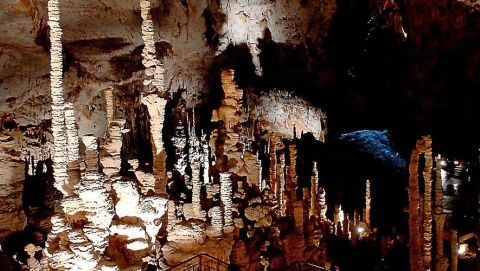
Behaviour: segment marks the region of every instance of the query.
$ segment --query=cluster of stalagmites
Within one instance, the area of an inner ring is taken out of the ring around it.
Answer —
[[[417,141],[416,145],[411,154],[409,169],[410,174],[408,191],[409,197],[409,225],[410,241],[409,245],[410,253],[410,265],[412,271],[435,270],[444,271],[448,269],[455,271],[458,269],[458,241],[457,230],[450,228],[450,236],[444,236],[444,229],[446,217],[443,208],[443,198],[441,166],[442,159],[440,155],[434,158],[432,154],[432,140],[431,136],[424,136]],[[444,251],[444,239],[450,239],[450,259],[447,258]],[[423,155],[424,160],[422,173],[423,181],[423,190],[419,180],[419,175],[420,157]],[[432,175],[434,166],[435,161],[435,179]]]

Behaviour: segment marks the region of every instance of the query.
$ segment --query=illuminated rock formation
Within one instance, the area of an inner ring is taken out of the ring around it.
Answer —
[[[435,258],[435,270],[442,271],[446,271],[448,266],[448,259],[444,255],[443,234],[444,230],[444,226],[446,215],[443,211],[443,202],[444,196],[442,188],[442,165],[441,167],[442,158],[439,154],[435,159],[435,174],[434,203],[434,210],[435,232],[435,245],[436,249]]]
[[[276,138],[274,133],[269,133],[269,139],[268,143],[270,162],[269,172],[270,184],[270,191],[275,194],[276,194],[277,186],[277,172],[276,174],[277,169],[276,162],[277,164],[276,157]]]
[[[423,252],[424,270],[431,270],[432,260],[432,227],[432,207],[433,209],[432,200],[432,171],[433,165],[432,152],[432,148],[431,146],[432,142],[430,137],[425,137],[424,140],[424,150],[423,150],[425,162],[423,172],[424,185],[423,212]]]
[[[209,171],[210,167],[210,155],[208,142],[206,134],[202,134],[200,144],[201,144],[202,152],[201,160],[203,173],[202,175],[203,179],[203,184],[205,185],[211,183]]]
[[[430,227],[429,231],[425,230],[425,236],[421,228],[421,222],[424,214],[420,212],[420,193],[418,179],[418,171],[420,154],[425,154],[425,164],[424,173],[425,185],[430,185],[429,192],[431,193],[431,173],[432,168],[431,145],[431,136],[423,136],[421,139],[417,140],[415,149],[412,150],[409,167],[409,186],[408,190],[409,200],[409,221],[410,241],[409,245],[410,255],[411,271],[429,270],[431,263],[427,260],[431,258],[431,242],[432,238],[431,234],[431,195],[424,195],[426,198],[424,208],[430,209],[429,211],[423,210],[425,212],[430,212],[429,218],[424,217],[425,222],[424,226]],[[427,242],[423,242],[423,248],[421,238],[429,238]],[[425,191],[427,193],[427,187]]]
[[[334,219],[334,233],[338,236],[343,236],[344,234],[344,226],[345,216],[340,203],[335,206]]]
[[[233,205],[232,200],[232,189],[231,174],[229,173],[220,173],[220,192],[221,200],[223,208],[223,215],[224,223],[223,223],[226,230],[230,229],[233,225],[232,209]]]
[[[201,168],[201,162],[202,156],[200,150],[200,142],[196,136],[195,131],[195,127],[189,124],[187,125],[192,128],[188,128],[189,138],[189,159],[191,171],[192,181],[192,205],[194,217],[197,219],[205,219],[205,212],[201,208],[201,190],[202,184],[200,172]],[[194,119],[192,125],[194,125],[195,121]]]
[[[328,220],[326,215],[328,208],[326,201],[326,191],[322,186],[320,189],[319,187],[319,192],[318,196],[319,202],[319,209],[320,219],[322,222],[326,222]]]
[[[142,63],[145,67],[145,73],[146,77],[143,84],[149,88],[146,92],[151,93],[157,91],[164,92],[164,66],[162,62],[156,58],[155,40],[154,27],[151,14],[151,0],[139,0],[140,4],[142,21],[141,32],[142,30],[142,38],[144,45],[142,53]],[[152,133],[157,150],[158,154],[163,146],[163,145],[157,135]],[[158,131],[157,129],[151,129],[154,131]],[[156,114],[149,113],[151,114],[151,116]],[[159,131],[162,131],[160,127]]]
[[[100,159],[101,163],[103,167],[103,172],[109,179],[112,175],[120,173],[121,162],[122,134],[129,131],[124,129],[125,121],[124,119],[116,118],[115,115],[115,106],[113,90],[112,88],[108,88],[104,91],[105,97],[105,101],[106,107],[108,128],[107,132],[107,136],[104,143],[102,147],[105,151],[105,153]]]
[[[450,260],[450,270],[453,271],[457,271],[458,269],[458,234],[457,230],[450,230],[450,249],[451,253]]]
[[[69,163],[78,161],[80,159],[79,142],[78,130],[76,125],[76,121],[74,105],[71,103],[65,103],[65,127],[67,139],[67,155]]]
[[[248,111],[249,119],[254,120],[258,120],[264,130],[274,132],[280,137],[291,139],[295,138],[294,131],[305,132],[303,133],[311,132],[318,141],[323,141],[327,134],[326,119],[326,114],[321,109],[298,97],[293,97],[290,92],[275,90],[271,90],[270,92],[259,95],[254,93],[249,93],[246,95],[248,104]]]
[[[279,189],[278,198],[280,214],[282,216],[286,216],[286,203],[287,199],[285,191],[286,191],[286,187],[285,166],[285,155],[283,152],[280,156],[279,161],[279,179],[280,183],[279,184]]]
[[[367,179],[366,183],[365,196],[365,212],[364,221],[369,228],[371,225],[370,219],[371,201],[371,193],[370,184],[370,180]]]
[[[153,164],[154,173],[155,177],[161,180],[155,188],[155,193],[161,193],[165,192],[165,184],[164,179],[166,174],[165,169],[165,162],[166,156],[163,143],[162,132],[165,115],[165,108],[167,100],[159,95],[164,93],[164,65],[156,56],[155,39],[153,23],[151,15],[151,4],[150,0],[139,0],[140,4],[142,21],[142,38],[144,45],[142,53],[142,63],[145,68],[145,78],[143,83],[146,90],[142,94],[141,101],[148,109],[148,113],[150,117],[150,130],[153,147],[153,153],[154,159]]]
[[[55,183],[55,187],[66,196],[67,192],[64,187],[65,183],[68,179],[67,170],[68,153],[67,152],[67,139],[65,129],[65,105],[63,83],[63,73],[62,36],[62,32],[60,24],[59,0],[48,0],[48,24],[50,27],[50,65],[51,69],[50,74],[50,85],[52,103],[51,104],[53,147],[53,162]]]
[[[314,161],[313,164],[312,174],[311,178],[310,189],[310,199],[309,216],[318,216],[319,214],[319,205],[318,207],[319,202],[318,198],[319,188],[319,183],[317,165],[316,161]],[[343,218],[342,220],[339,221],[343,221]]]

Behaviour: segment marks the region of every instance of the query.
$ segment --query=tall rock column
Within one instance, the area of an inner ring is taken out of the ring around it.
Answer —
[[[200,219],[204,219],[206,215],[201,208],[201,187],[202,185],[200,173],[201,161],[202,157],[200,151],[200,143],[196,136],[194,127],[189,128],[189,155],[192,179],[192,205],[193,211],[195,218]],[[190,127],[190,124],[187,125]]]
[[[53,146],[53,164],[54,186],[65,195],[69,194],[64,187],[65,183],[68,179],[67,168],[68,155],[67,154],[67,141],[65,129],[65,107],[63,83],[63,63],[62,44],[61,40],[62,36],[62,32],[60,24],[60,19],[59,0],[48,0],[48,24],[50,28],[50,63],[51,69],[50,74],[51,94],[52,104],[51,106]]]
[[[322,222],[326,222],[328,220],[326,215],[328,207],[327,208],[326,197],[326,191],[322,186],[320,189],[319,187],[319,192],[318,196],[319,202],[319,209],[320,219]]]
[[[442,177],[441,170],[442,172],[441,163],[442,159],[439,154],[435,159],[435,167],[436,173],[434,195],[434,210],[435,232],[435,242],[436,246],[435,265],[435,271],[446,271],[448,264],[448,259],[444,255],[443,248],[444,250],[443,241],[443,236],[444,226],[446,215],[443,211],[443,198],[442,181]]]
[[[410,242],[409,246],[410,252],[410,257],[411,271],[423,271],[423,251],[421,245],[421,234],[420,223],[421,219],[420,206],[420,193],[418,181],[419,154],[423,152],[425,143],[423,136],[422,139],[417,140],[415,149],[412,150],[409,167],[409,185],[408,189],[409,203],[409,220],[408,222],[409,226]]]
[[[371,225],[370,217],[371,203],[371,193],[370,184],[370,180],[367,179],[366,183],[365,198],[365,217],[364,219],[367,226],[370,227]]]
[[[231,173],[227,172],[222,172],[224,173],[220,173],[220,194],[222,205],[223,205],[224,223],[225,228],[233,228],[233,221],[232,210],[233,206],[232,197],[232,188]]]
[[[154,159],[153,164],[154,175],[159,179],[164,181],[158,183],[155,188],[157,193],[165,192],[165,163],[166,155],[163,144],[162,133],[165,111],[167,100],[159,95],[164,93],[164,68],[163,64],[156,56],[154,30],[153,23],[150,12],[151,6],[150,0],[140,0],[142,23],[142,38],[144,43],[144,47],[142,53],[142,62],[145,67],[145,78],[143,83],[146,89],[142,94],[141,101],[147,108],[150,118],[150,129],[153,146],[153,157]]]
[[[451,230],[450,233],[451,258],[450,263],[451,267],[450,270],[453,271],[457,271],[458,269],[458,235],[457,230]]]
[[[423,252],[424,270],[431,270],[432,256],[431,257],[432,249],[432,184],[432,170],[433,166],[432,153],[432,143],[431,138],[431,136],[424,137],[424,147],[423,151],[424,153],[425,163],[423,171],[424,187],[424,197],[423,204],[424,202],[423,230]]]
[[[269,148],[270,166],[269,171],[270,187],[271,191],[275,194],[277,187],[277,182],[276,178],[277,176],[276,169],[277,171],[276,160],[276,137],[274,133],[270,131],[269,136]]]
[[[310,196],[310,203],[309,216],[318,216],[318,196],[319,186],[318,181],[319,183],[318,175],[317,164],[314,160],[313,165],[313,167],[311,179]]]
[[[286,166],[286,195],[285,199],[286,209],[287,215],[292,216],[294,215],[294,204],[297,199],[296,190],[297,181],[296,168],[296,148],[295,144],[289,144],[289,162]]]
[[[207,135],[202,133],[201,137],[202,157],[202,162],[201,160],[203,171],[203,184],[205,184],[205,185],[210,183],[210,176],[209,172],[210,164],[210,158],[209,147],[207,137]]]
[[[279,182],[278,193],[277,203],[278,201],[280,214],[282,216],[286,216],[286,203],[285,205],[286,200],[285,189],[286,185],[285,174],[285,155],[283,152],[280,156],[279,173]]]

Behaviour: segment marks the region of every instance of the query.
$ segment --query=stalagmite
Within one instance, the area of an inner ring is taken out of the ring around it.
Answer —
[[[196,136],[194,127],[189,128],[189,155],[190,165],[192,173],[191,172],[192,178],[192,205],[193,211],[195,218],[200,219],[204,219],[205,215],[201,207],[200,200],[201,202],[201,188],[202,184],[200,174],[201,161],[202,157],[200,151],[200,143]],[[187,125],[190,127],[190,124]]]
[[[418,180],[418,171],[419,157],[420,153],[424,151],[424,146],[425,142],[423,136],[421,140],[417,140],[415,149],[412,150],[409,167],[409,185],[408,189],[409,203],[409,219],[408,223],[409,225],[410,241],[409,245],[410,253],[410,257],[411,271],[419,271],[423,270],[423,251],[421,245],[421,236],[420,223],[421,219],[420,208],[420,194]]]
[[[203,179],[203,183],[205,184],[209,184],[210,182],[210,176],[209,171],[210,165],[210,161],[209,156],[210,158],[209,147],[207,137],[207,135],[202,133],[201,138],[202,155],[202,159]]]
[[[280,181],[278,189],[278,196],[277,200],[279,205],[280,216],[286,216],[286,207],[285,200],[286,202],[285,190],[286,184],[284,171],[285,173],[285,155],[283,152],[280,156],[279,173],[279,181]]]
[[[432,252],[432,169],[433,165],[432,156],[431,137],[423,137],[424,141],[423,150],[425,161],[423,172],[424,186],[424,199],[423,201],[424,205],[423,212],[424,210],[423,219],[423,252],[424,270],[431,270],[431,266],[432,258],[431,254]]]
[[[257,154],[256,159],[256,164],[258,168],[259,175],[258,176],[258,186],[260,191],[262,191],[264,187],[263,186],[263,181],[262,176],[263,172],[262,171],[262,162],[260,158],[259,154]]]
[[[458,269],[458,237],[457,230],[451,230],[450,233],[450,249],[451,253],[450,270],[453,271],[457,271]]]
[[[337,236],[342,236],[344,233],[344,224],[345,216],[340,203],[335,206],[334,221],[334,231]]]
[[[68,162],[78,161],[80,159],[79,140],[78,131],[76,125],[75,111],[72,103],[65,103],[65,122],[67,141],[67,150]]]
[[[370,184],[370,180],[367,179],[366,183],[365,198],[365,217],[364,219],[367,226],[368,227],[372,226],[371,225],[370,219],[371,201],[371,193]]]
[[[124,119],[116,118],[115,115],[115,106],[113,94],[113,88],[109,87],[104,91],[107,116],[108,129],[107,130],[107,137],[102,147],[107,153],[100,158],[104,173],[109,179],[112,175],[120,173],[121,164],[122,158],[121,160],[122,138],[122,134],[129,130],[123,129],[126,122]],[[143,184],[143,178],[138,180]]]
[[[232,209],[233,205],[232,198],[232,190],[231,173],[225,172],[221,173],[220,174],[220,193],[221,201],[223,206],[224,224],[225,228],[229,228],[233,227],[233,222]]]
[[[52,102],[51,107],[52,124],[53,146],[53,164],[54,186],[65,195],[68,194],[63,187],[68,178],[67,171],[68,152],[67,154],[67,140],[65,128],[65,107],[63,83],[63,73],[62,36],[62,32],[60,24],[60,19],[59,0],[48,0],[48,24],[50,28],[50,65],[51,69],[50,73],[51,95]]]
[[[316,161],[313,162],[313,167],[311,179],[310,190],[310,201],[309,216],[318,216],[319,214],[318,202],[319,183],[317,165]]]
[[[296,145],[294,144],[290,144],[289,147],[289,154],[290,162],[288,166],[288,173],[289,179],[288,177],[289,182],[287,186],[290,191],[291,200],[296,200],[296,189],[297,183],[296,164],[297,154],[296,149]]]
[[[144,47],[142,53],[142,62],[145,67],[145,78],[143,83],[146,88],[146,92],[142,93],[141,102],[147,107],[150,118],[150,130],[153,148],[154,160],[153,168],[155,177],[162,179],[165,177],[165,161],[166,157],[162,137],[162,132],[165,114],[166,99],[159,96],[160,94],[164,95],[164,66],[162,62],[156,58],[156,54],[154,32],[153,22],[150,15],[151,4],[150,0],[140,0],[142,23],[142,38],[144,43]],[[165,192],[165,184],[160,182],[156,188],[156,193]]]
[[[328,220],[326,215],[328,207],[327,208],[326,197],[326,192],[324,188],[322,187],[320,188],[319,189],[319,193],[318,197],[319,199],[320,219],[322,222],[326,222]]]
[[[186,170],[188,162],[187,159],[187,153],[185,152],[185,148],[187,145],[187,136],[185,131],[185,127],[183,123],[180,119],[176,129],[175,134],[172,139],[172,143],[175,148],[175,158],[174,167],[176,171],[181,175],[179,176],[185,176],[186,174],[185,170]]]
[[[270,166],[269,170],[270,186],[270,191],[275,194],[277,187],[277,183],[276,176],[277,178],[276,168],[277,170],[276,161],[276,139],[275,135],[272,131],[270,134],[269,132],[269,148]]]
[[[147,91],[151,93],[157,91],[164,92],[164,66],[162,62],[156,58],[156,53],[155,42],[154,27],[150,11],[151,9],[151,0],[139,0],[140,4],[142,21],[142,38],[144,43],[144,47],[142,53],[142,63],[145,67],[145,73],[146,77],[144,81],[144,86],[150,86],[154,87],[154,89]],[[156,148],[160,147],[158,144]]]
[[[435,168],[436,176],[435,180],[434,201],[434,210],[435,232],[435,245],[436,249],[435,262],[435,271],[446,271],[448,264],[448,259],[444,255],[443,249],[444,249],[443,242],[444,222],[445,224],[446,214],[443,213],[443,201],[442,178],[442,172],[441,163],[442,159],[439,154],[435,159]]]
[[[212,227],[216,233],[218,235],[222,233],[223,226],[222,219],[222,214],[221,207],[219,206],[213,206],[209,211],[209,216],[211,219],[211,223]]]

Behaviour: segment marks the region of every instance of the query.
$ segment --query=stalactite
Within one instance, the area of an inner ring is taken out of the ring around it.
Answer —
[[[62,32],[60,24],[60,19],[59,0],[48,0],[48,24],[50,28],[50,65],[51,69],[50,73],[51,95],[52,103],[51,107],[53,144],[53,164],[54,186],[65,195],[68,194],[63,187],[68,178],[67,169],[68,154],[66,153],[67,141],[65,127],[65,107],[63,83],[63,65],[62,44],[61,40],[62,36]]]
[[[424,197],[423,204],[424,202],[423,227],[423,254],[424,270],[431,270],[431,266],[432,258],[431,254],[432,252],[432,169],[433,165],[432,156],[431,137],[427,136],[422,138],[424,141],[423,146],[423,150],[425,161],[423,172],[424,186]]]
[[[232,210],[233,206],[232,197],[232,188],[231,173],[225,172],[221,173],[220,174],[220,192],[221,200],[223,207],[224,221],[224,225],[226,229],[233,227],[233,221]]]
[[[443,213],[443,199],[444,197],[442,187],[442,177],[441,170],[442,172],[441,163],[442,159],[440,155],[435,158],[436,176],[435,180],[434,201],[434,210],[435,232],[435,243],[436,247],[435,264],[435,271],[446,271],[448,264],[448,259],[444,255],[443,248],[444,250],[443,242],[444,222],[445,224],[446,214]]]
[[[409,185],[408,189],[409,203],[409,218],[408,225],[409,223],[410,242],[409,246],[410,252],[410,257],[411,271],[421,271],[423,266],[422,248],[420,238],[421,238],[420,223],[420,194],[418,180],[418,172],[419,156],[424,144],[423,140],[417,140],[415,149],[412,150],[409,167]]]
[[[275,195],[275,192],[277,188],[277,183],[276,176],[277,178],[276,168],[277,170],[276,161],[276,137],[274,133],[270,131],[269,136],[269,148],[270,166],[269,171],[270,187],[271,193],[272,191]]]
[[[371,225],[370,217],[371,203],[371,193],[370,184],[370,180],[367,179],[366,183],[365,198],[365,217],[364,219],[367,226],[368,227],[372,226]]]
[[[313,165],[310,188],[310,203],[309,216],[319,216],[318,200],[319,184],[317,165],[316,160],[315,162],[314,160]]]

